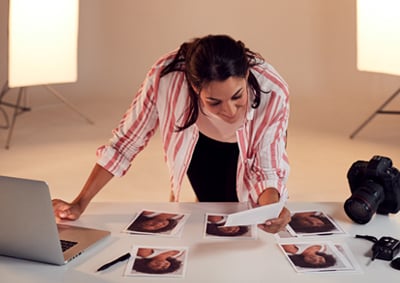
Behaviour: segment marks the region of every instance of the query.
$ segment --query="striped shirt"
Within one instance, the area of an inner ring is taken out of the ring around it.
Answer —
[[[187,82],[183,72],[172,72],[160,78],[160,72],[172,60],[176,53],[174,51],[162,57],[151,67],[128,110],[123,117],[117,128],[113,130],[113,135],[109,143],[98,148],[97,153],[98,158],[97,163],[115,176],[122,176],[126,173],[137,154],[143,150],[158,127],[162,138],[164,157],[168,167],[173,201],[179,201],[179,195],[183,179],[187,171],[199,134],[198,126],[194,124],[183,131],[176,132],[176,126],[182,126],[189,107],[189,92]],[[258,81],[262,90],[270,93],[261,93],[260,105],[255,109],[249,108],[243,125],[236,132],[237,140],[240,151],[237,170],[237,195],[240,202],[251,201],[257,204],[258,197],[266,188],[275,187],[283,197],[287,197],[286,182],[289,171],[289,167],[286,149],[286,132],[288,124],[289,110],[289,95],[287,85],[273,67],[266,62],[259,65],[252,67],[251,71]]]

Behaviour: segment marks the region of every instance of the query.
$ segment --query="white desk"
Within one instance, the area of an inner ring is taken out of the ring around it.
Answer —
[[[321,210],[332,216],[343,229],[348,232],[350,236],[335,236],[339,241],[348,245],[362,269],[361,273],[300,274],[295,272],[277,245],[275,237],[260,230],[256,240],[203,239],[203,226],[205,213],[230,213],[242,209],[240,204],[228,203],[92,203],[82,217],[74,225],[90,226],[110,230],[113,235],[65,266],[55,266],[0,256],[0,274],[1,282],[38,282],[42,283],[51,282],[212,282],[332,282],[383,282],[387,283],[396,282],[400,279],[400,271],[392,269],[387,261],[376,260],[367,266],[370,259],[366,255],[373,244],[369,241],[352,237],[356,234],[368,234],[376,237],[389,236],[400,239],[400,215],[382,216],[377,214],[367,225],[358,225],[351,222],[344,212],[342,203],[287,203],[290,210]],[[132,245],[165,246],[189,247],[189,255],[185,278],[158,278],[127,277],[123,275],[127,262],[121,263],[99,274],[94,271],[104,263],[131,250]],[[120,232],[133,218],[140,209],[149,209],[185,212],[191,214],[181,236],[177,238],[171,238],[125,234]]]

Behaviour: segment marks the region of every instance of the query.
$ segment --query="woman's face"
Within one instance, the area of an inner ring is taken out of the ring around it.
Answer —
[[[305,261],[313,265],[319,265],[327,263],[324,257],[317,254],[309,254],[304,256],[304,261]]]
[[[234,77],[230,77],[224,81],[213,81],[206,85],[201,91],[199,95],[200,102],[200,106],[228,123],[234,123],[243,118],[243,116],[246,110],[248,98],[247,83],[247,78]]]
[[[218,226],[218,228],[217,229],[224,233],[229,234],[235,234],[235,233],[239,232],[240,228],[239,226]]]
[[[165,270],[169,268],[171,264],[168,260],[164,259],[160,259],[156,258],[152,260],[151,260],[148,264],[149,267],[154,270]]]
[[[325,223],[323,221],[316,217],[310,216],[306,216],[308,217],[304,217],[300,218],[300,222],[301,222],[303,226],[310,227],[320,227],[324,226]]]
[[[150,219],[143,222],[142,224],[142,228],[147,230],[150,231],[155,231],[157,230],[165,227],[168,226],[169,222],[167,219],[163,219],[153,218],[155,219]]]

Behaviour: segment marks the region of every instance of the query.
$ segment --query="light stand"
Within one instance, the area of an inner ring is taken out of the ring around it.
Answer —
[[[6,93],[10,90],[7,84],[7,82],[3,87],[1,92],[0,95],[0,109],[4,117],[5,121],[5,125],[0,126],[3,129],[8,129],[8,133],[5,146],[6,149],[9,149],[10,142],[16,119],[17,116],[22,113],[28,111],[30,111],[30,108],[23,105],[22,106],[22,102],[23,98],[26,98],[26,88],[23,87],[19,88],[17,99],[15,104],[3,101],[3,99]],[[2,108],[2,105],[14,108],[14,110],[11,121],[10,120],[8,116],[6,111]]]
[[[7,149],[9,149],[12,135],[16,121],[17,116],[23,113],[31,110],[31,108],[27,106],[27,87],[19,87],[16,102],[14,103],[7,102],[3,100],[6,94],[10,92],[11,90],[8,85],[8,82],[6,82],[3,87],[0,94],[0,110],[3,115],[5,121],[5,125],[0,126],[0,128],[4,129],[8,129],[8,132],[5,147]],[[57,98],[64,104],[83,118],[90,124],[94,124],[94,122],[79,110],[75,105],[70,102],[58,91],[48,85],[42,85],[46,89]],[[6,111],[2,107],[2,105],[13,108],[14,109],[11,120]]]
[[[400,9],[400,1],[396,0],[357,0],[357,69],[363,71],[381,73],[393,75],[400,75],[400,58],[399,54],[400,46],[400,19],[398,12]],[[389,111],[384,109],[400,92],[400,88],[395,92],[371,115],[350,135],[351,140],[378,114],[400,114],[400,111]]]
[[[27,87],[34,86],[42,86],[63,103],[82,117],[89,123],[94,123],[74,105],[67,100],[60,92],[49,86],[49,84],[60,83],[71,83],[77,81],[78,40],[79,20],[79,0],[9,0],[8,48],[8,79],[0,92],[0,116],[4,117],[5,125],[0,125],[0,128],[9,129],[5,148],[9,148],[12,134],[18,115],[30,110],[26,102],[27,94]],[[4,97],[13,89],[18,89],[18,94],[15,103],[5,102]],[[9,117],[3,107],[11,107],[14,111]]]
[[[353,139],[369,122],[378,114],[392,114],[399,115],[400,113],[400,111],[394,111],[384,110],[385,107],[399,94],[400,94],[400,87],[396,92],[391,95],[380,107],[363,122],[350,136],[350,139]]]

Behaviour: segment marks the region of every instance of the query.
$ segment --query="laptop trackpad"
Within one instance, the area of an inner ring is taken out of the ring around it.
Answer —
[[[76,226],[67,225],[61,224],[57,224],[60,240],[71,242],[77,242],[68,249],[64,253],[64,257],[66,261],[68,261],[75,257],[79,255],[85,250],[92,245],[101,239],[107,237],[105,236],[111,235],[109,231],[95,229]]]

